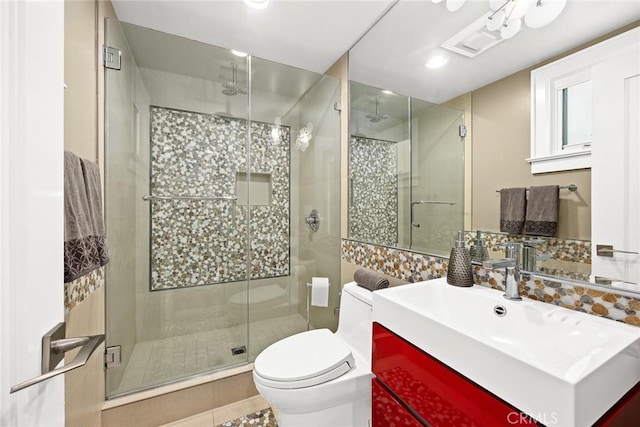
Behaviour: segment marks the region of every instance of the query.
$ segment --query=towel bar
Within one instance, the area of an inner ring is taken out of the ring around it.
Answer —
[[[577,191],[578,187],[574,184],[569,184],[571,185],[563,186],[559,186],[559,189],[566,189],[572,192]],[[497,193],[499,193],[502,191],[500,190],[496,190]],[[530,189],[526,188],[526,192],[527,191]]]

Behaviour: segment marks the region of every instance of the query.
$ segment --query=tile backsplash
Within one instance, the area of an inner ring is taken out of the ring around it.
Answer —
[[[602,317],[640,327],[640,297],[634,297],[611,289],[590,287],[560,280],[554,280],[526,274],[522,276],[520,284],[521,295],[531,299]],[[342,244],[342,259],[347,262],[368,268],[407,282],[417,282],[446,276],[447,259],[414,252],[343,239]],[[504,291],[502,283],[504,278],[501,270],[490,271],[479,265],[474,265],[473,273],[476,284]]]
[[[447,265],[448,259],[426,255],[405,250],[370,244],[351,240],[342,239],[342,260],[371,269],[410,283],[439,278],[446,276]]]
[[[105,277],[105,267],[100,267],[75,280],[64,284],[64,299],[65,315],[67,314],[75,307],[90,296],[95,291],[101,287],[104,283]]]

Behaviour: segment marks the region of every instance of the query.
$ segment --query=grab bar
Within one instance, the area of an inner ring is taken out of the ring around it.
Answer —
[[[162,200],[224,200],[237,201],[237,196],[154,196],[146,195],[141,198],[145,201]]]
[[[415,227],[420,227],[420,224],[418,224],[414,223],[414,206],[418,204],[433,204],[450,205],[454,205],[457,203],[455,202],[447,201],[443,201],[421,200],[417,200],[419,201],[415,201],[411,202],[410,217],[410,221],[412,226]]]
[[[99,335],[70,338],[64,338],[51,340],[55,335],[64,334],[64,322],[61,322],[44,336],[42,341],[43,345],[42,351],[43,355],[42,371],[42,375],[23,382],[11,387],[10,393],[14,393],[38,383],[80,367],[84,366],[95,351],[105,339],[104,334]],[[62,360],[64,353],[70,350],[82,346],[80,350],[73,360],[69,363],[60,368],[51,370],[51,365],[54,366]]]

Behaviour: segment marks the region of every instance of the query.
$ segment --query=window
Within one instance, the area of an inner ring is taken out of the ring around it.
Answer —
[[[587,168],[591,168],[591,146],[598,142],[592,140],[592,111],[594,103],[607,101],[597,99],[593,96],[592,89],[593,82],[591,72],[593,66],[611,61],[623,52],[628,43],[628,38],[617,36],[533,70],[531,74],[531,92],[532,96],[531,115],[531,157],[527,160],[531,165],[532,174]]]

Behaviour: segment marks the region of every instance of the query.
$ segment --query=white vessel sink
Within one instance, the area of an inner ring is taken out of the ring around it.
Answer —
[[[529,300],[507,301],[499,291],[476,285],[470,288],[458,288],[447,284],[444,278],[375,291],[373,298],[373,319],[411,343],[532,417],[547,425],[570,426],[590,426],[640,380],[640,328],[552,305]],[[495,312],[496,305],[507,310],[501,318]]]

